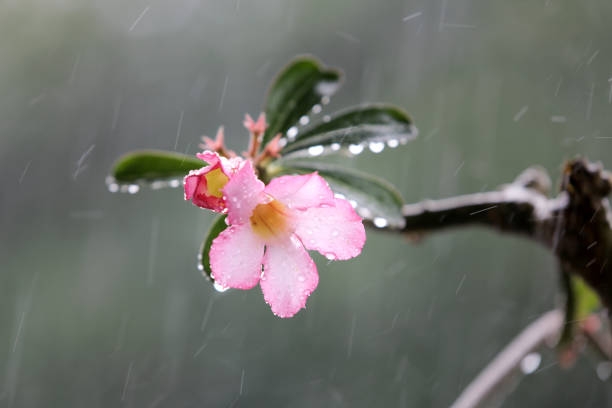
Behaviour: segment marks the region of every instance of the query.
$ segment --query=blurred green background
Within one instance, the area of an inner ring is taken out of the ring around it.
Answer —
[[[230,406],[307,407],[447,407],[484,365],[525,326],[559,301],[555,258],[533,243],[478,228],[436,234],[416,245],[394,236],[369,231],[363,255],[351,261],[330,263],[317,256],[321,280],[306,309],[289,321],[273,317],[259,290],[217,293],[195,268],[196,252],[213,217],[183,200],[182,190],[143,191],[135,195],[108,193],[104,180],[115,158],[138,147],[196,153],[201,134],[213,135],[224,124],[229,147],[242,152],[248,139],[241,123],[245,113],[259,114],[270,79],[295,55],[309,53],[345,71],[345,84],[324,113],[365,102],[391,102],[406,108],[420,129],[420,137],[407,146],[375,155],[366,152],[348,163],[393,181],[408,202],[491,189],[511,180],[528,165],[541,164],[556,177],[563,160],[581,153],[612,168],[612,51],[610,47],[612,4],[609,0],[480,1],[476,0],[337,1],[159,0],[146,1],[9,0],[0,2],[0,405],[10,407],[226,407]],[[597,378],[595,359],[583,355],[572,371],[560,370],[552,352],[546,352],[540,370],[524,379],[503,406],[603,407],[612,404],[611,385]]]

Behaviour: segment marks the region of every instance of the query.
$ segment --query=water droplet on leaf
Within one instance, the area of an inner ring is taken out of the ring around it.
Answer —
[[[321,155],[324,151],[324,146],[320,145],[315,145],[317,146],[312,146],[308,148],[308,154],[313,157]]]
[[[387,146],[390,148],[395,148],[399,146],[399,141],[396,139],[391,139],[387,141]]]
[[[287,130],[287,139],[290,141],[294,141],[297,136],[298,132],[298,131],[297,127],[293,126]]]
[[[356,155],[360,154],[364,149],[364,146],[359,144],[352,144],[350,145],[349,145],[348,149],[351,154]]]
[[[317,104],[312,107],[312,111],[314,114],[318,114],[319,113],[322,111],[322,106],[318,104]]]
[[[374,153],[379,153],[383,151],[385,146],[384,142],[371,142],[368,147],[369,147],[370,151]]]
[[[332,143],[330,146],[331,150],[333,151],[337,151],[340,149],[341,145],[338,143]]]
[[[335,255],[331,253],[327,253],[326,255],[325,253],[325,257],[329,260],[335,260],[336,258],[336,256]]]
[[[387,226],[389,221],[384,218],[380,217],[375,217],[373,220],[374,225],[378,228],[383,228]]]
[[[598,376],[600,380],[605,381],[609,379],[612,374],[612,362],[606,361],[599,363],[596,368],[596,371]]]
[[[299,121],[300,125],[304,126],[308,124],[310,121],[309,117],[305,115],[301,117],[300,117]]]

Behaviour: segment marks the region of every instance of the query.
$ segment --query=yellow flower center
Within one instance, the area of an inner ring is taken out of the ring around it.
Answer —
[[[262,238],[268,240],[274,238],[285,238],[291,233],[290,226],[290,215],[283,204],[276,200],[272,200],[271,202],[263,204],[258,204],[253,211],[250,220],[253,231]]]
[[[224,186],[225,186],[229,179],[219,168],[213,170],[209,172],[205,175],[207,187],[207,195],[219,198],[223,196],[222,190]]]

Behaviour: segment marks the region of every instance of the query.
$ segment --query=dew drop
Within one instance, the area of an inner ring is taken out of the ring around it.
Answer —
[[[349,200],[350,205],[354,208],[357,208],[358,203],[354,200]]]
[[[315,114],[317,114],[321,112],[322,110],[322,106],[319,104],[315,104],[312,108],[312,112]]]
[[[216,282],[214,282],[213,286],[216,291],[222,293],[226,291],[231,288],[222,285]]]
[[[326,105],[330,103],[330,97],[328,96],[323,96],[321,100],[321,103],[324,105]]]
[[[285,138],[280,138],[278,144],[280,148],[285,147],[287,143],[287,139]]]
[[[130,194],[134,194],[138,193],[140,189],[139,185],[135,184],[132,184],[127,186],[127,192]]]
[[[360,154],[364,149],[364,146],[359,144],[352,144],[350,145],[349,145],[348,149],[351,154],[356,155]]]
[[[361,218],[370,219],[372,218],[372,214],[370,210],[366,208],[362,207],[361,207],[357,209],[357,212],[363,217]]]
[[[379,217],[375,217],[373,220],[374,225],[378,228],[385,228],[388,224],[388,220],[384,219],[386,218]]]
[[[399,141],[396,139],[391,139],[387,141],[387,146],[390,148],[395,148],[399,146]]]
[[[289,141],[293,141],[297,137],[298,131],[297,127],[293,126],[287,130],[287,138]]]
[[[335,193],[334,196],[335,198],[342,199],[346,199],[346,196],[340,193]]]
[[[322,119],[324,123],[325,122],[326,123],[330,121],[331,119],[332,118],[328,115],[324,115]]]
[[[399,143],[402,145],[406,145],[408,143],[409,139],[410,138],[404,137],[403,137],[399,139]]]
[[[313,157],[321,155],[324,151],[324,146],[320,145],[315,145],[317,146],[312,146],[308,148],[308,154]]]
[[[369,146],[369,150],[374,153],[379,153],[383,151],[385,146],[384,142],[370,142],[368,148]]]
[[[332,261],[330,260],[335,260],[336,258],[336,256],[335,255],[331,253],[327,253],[326,255],[325,253],[325,257],[329,260]]]
[[[180,186],[181,184],[181,180],[177,179],[173,179],[168,182],[169,187],[174,188],[176,188]]]
[[[537,370],[540,365],[542,358],[540,354],[535,352],[527,354],[521,361],[520,366],[522,372],[526,375],[531,374]]]
[[[119,185],[117,183],[113,183],[108,185],[108,190],[113,193],[115,193],[119,191]]]
[[[602,362],[597,365],[596,370],[598,376],[600,380],[605,381],[609,379],[612,374],[612,362],[606,361]]]
[[[305,115],[299,118],[299,124],[303,126],[308,125],[308,124],[310,121],[309,117]]]
[[[331,150],[333,151],[337,151],[340,149],[341,145],[338,143],[332,143],[330,146]]]

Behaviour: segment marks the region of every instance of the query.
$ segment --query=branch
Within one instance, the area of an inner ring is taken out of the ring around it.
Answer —
[[[504,389],[506,385],[514,385],[512,380],[515,375],[520,373],[520,365],[524,358],[547,341],[554,340],[558,335],[563,325],[563,313],[559,310],[552,310],[543,315],[529,325],[501,352],[495,358],[464,390],[450,408],[473,408],[486,405],[492,397],[503,398],[499,394],[500,389]]]

